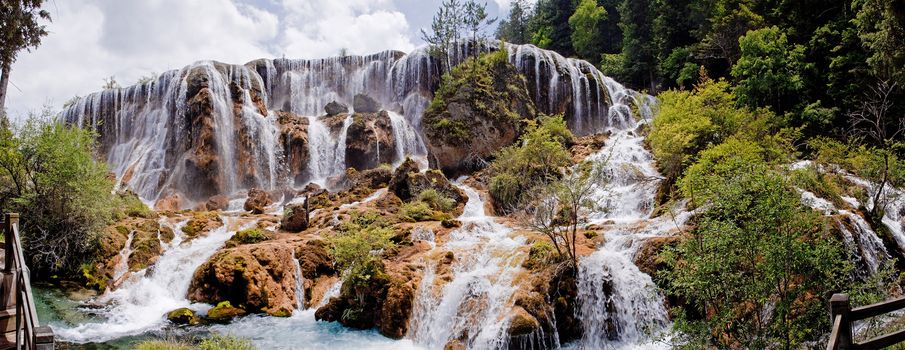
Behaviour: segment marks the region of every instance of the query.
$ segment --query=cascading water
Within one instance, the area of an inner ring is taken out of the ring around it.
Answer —
[[[110,89],[85,96],[64,111],[62,117],[66,122],[96,129],[101,137],[101,148],[119,181],[148,202],[154,202],[174,191],[197,203],[215,194],[231,195],[236,191],[253,187],[273,190],[284,184],[305,185],[291,180],[296,173],[306,173],[308,182],[343,174],[345,170],[343,146],[346,134],[333,135],[318,117],[328,102],[337,101],[349,105],[356,94],[368,94],[389,111],[397,150],[396,163],[406,156],[425,157],[427,152],[420,131],[422,113],[428,105],[442,73],[426,46],[407,54],[391,51],[365,56],[351,56],[309,60],[261,59],[237,66],[203,60],[180,70],[166,72],[155,80],[121,89]],[[540,110],[550,114],[565,113],[570,126],[576,134],[589,134],[607,127],[626,127],[630,104],[641,97],[636,92],[624,89],[585,61],[565,58],[559,54],[529,45],[506,45],[510,60],[528,79],[533,98]],[[308,162],[303,169],[285,169],[281,131],[275,111],[288,111],[307,118]],[[460,61],[473,49],[463,42],[453,50],[453,63]],[[211,126],[199,120],[207,112]],[[494,50],[499,48],[493,44],[482,49]],[[211,138],[203,142],[198,136]]]
[[[129,268],[128,261],[132,253],[132,242],[134,238],[134,231],[129,233],[129,234],[123,248],[119,254],[119,262],[116,264],[113,275],[113,281],[118,281],[128,272]]]
[[[295,249],[292,252],[292,259],[294,266],[294,279],[295,279],[294,283],[296,306],[296,312],[300,311],[305,310],[305,305],[304,280],[302,273],[301,268],[299,261],[296,256]]]
[[[409,337],[419,344],[431,349],[443,348],[450,340],[460,340],[470,349],[496,349],[504,347],[508,341],[506,333],[512,296],[517,287],[513,280],[522,271],[521,264],[527,254],[519,249],[524,246],[526,238],[512,235],[512,230],[486,215],[483,201],[475,189],[461,185],[468,197],[463,214],[459,218],[463,226],[450,234],[449,238],[440,247],[453,253],[455,257],[451,271],[451,280],[444,285],[435,284],[437,270],[430,268],[425,272],[410,323]]]
[[[53,329],[62,340],[80,343],[105,341],[161,327],[166,320],[163,315],[168,312],[181,307],[200,309],[207,305],[191,304],[186,297],[194,271],[223,245],[236,231],[234,219],[229,217],[223,217],[225,225],[212,231],[206,236],[196,238],[189,242],[183,242],[184,238],[178,224],[175,230],[176,234],[171,248],[164,252],[152,267],[134,273],[117,289],[107,292],[92,302],[102,306],[100,313],[104,320],[99,322],[84,323],[73,327],[61,326]]]

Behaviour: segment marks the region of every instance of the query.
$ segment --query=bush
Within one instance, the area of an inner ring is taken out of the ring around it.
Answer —
[[[524,267],[528,269],[535,269],[542,268],[556,262],[559,257],[553,245],[549,242],[542,240],[538,240],[533,243],[530,248],[528,257],[523,264]]]
[[[395,244],[391,240],[395,235],[395,230],[375,212],[351,212],[351,218],[338,227],[339,232],[328,240],[332,246],[331,253],[338,268],[345,271],[344,276],[344,286],[347,282],[350,287],[368,284],[371,279],[384,275],[383,266],[380,261],[380,257],[388,250],[395,248]]]
[[[125,191],[123,192],[119,192],[117,198],[119,210],[117,211],[116,216],[117,219],[121,219],[126,217],[147,218],[156,218],[157,214],[152,210],[134,193],[130,191]]]
[[[182,342],[176,341],[152,340],[144,341],[136,345],[135,349],[138,350],[193,350],[194,348],[190,345]]]
[[[199,350],[256,350],[255,346],[248,339],[229,335],[221,335],[214,335],[209,338],[202,340],[199,346]]]
[[[36,276],[64,275],[73,276],[80,275],[80,267],[94,256],[103,229],[113,217],[117,202],[112,194],[113,182],[107,177],[108,171],[106,165],[96,160],[95,133],[48,120],[53,117],[46,111],[43,117],[31,117],[15,135],[11,130],[0,127],[0,206],[5,211],[15,211],[21,214],[20,228],[28,266]]]
[[[237,242],[241,244],[252,244],[264,241],[269,239],[269,236],[262,230],[258,228],[251,228],[239,231],[230,238],[231,241]]]
[[[432,188],[423,191],[418,195],[417,200],[425,203],[431,207],[432,209],[437,210],[444,212],[448,212],[455,208],[456,204],[455,200],[446,196]]]
[[[540,123],[529,122],[526,132],[517,144],[503,149],[498,153],[496,159],[492,162],[489,170],[490,178],[490,194],[493,199],[495,208],[505,213],[511,212],[522,204],[525,195],[531,192],[537,186],[556,179],[560,174],[560,168],[571,164],[571,157],[566,147],[574,142],[574,138],[560,115],[541,118]]]
[[[406,203],[401,206],[399,214],[402,219],[406,221],[413,222],[429,221],[434,219],[435,215],[433,210],[430,205],[422,201],[411,201],[413,202]]]

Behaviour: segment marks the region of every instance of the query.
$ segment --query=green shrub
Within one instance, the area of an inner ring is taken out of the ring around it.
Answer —
[[[256,349],[249,339],[228,335],[221,335],[214,335],[206,339],[202,340],[198,347],[201,350],[254,350]]]
[[[47,111],[41,116],[31,116],[22,127],[14,131],[0,125],[0,207],[7,211],[19,212],[21,216],[22,243],[25,248],[26,263],[37,278],[55,275],[80,276],[80,267],[94,257],[104,228],[115,215],[117,202],[112,194],[113,183],[107,176],[109,171],[104,163],[94,160],[97,153],[95,133],[56,121],[51,112]]]
[[[331,253],[338,268],[345,271],[344,278],[344,289],[346,284],[350,286],[365,285],[374,278],[384,275],[383,268],[380,257],[388,250],[395,248],[395,244],[391,240],[396,234],[391,226],[375,212],[353,212],[350,219],[339,226],[336,234],[328,239],[331,245]]]
[[[559,255],[556,251],[554,246],[549,242],[545,240],[538,240],[533,243],[530,248],[528,257],[523,264],[524,267],[528,269],[533,269],[542,268],[556,262]]]
[[[130,191],[118,193],[117,204],[120,209],[116,214],[116,219],[121,219],[126,217],[147,218],[156,218],[157,214],[146,205],[137,195]]]
[[[252,244],[264,241],[269,239],[269,236],[262,230],[258,228],[251,228],[239,231],[230,238],[231,241],[237,242],[241,244]]]
[[[531,192],[538,185],[546,183],[559,177],[561,168],[571,164],[571,157],[566,147],[573,142],[574,138],[567,128],[561,115],[540,118],[540,123],[534,122],[529,122],[526,132],[517,144],[502,149],[491,164],[489,171],[490,177],[490,194],[493,199],[496,209],[505,212],[511,212],[523,203],[523,196]]]
[[[181,342],[173,340],[169,341],[161,340],[150,340],[148,341],[144,341],[136,345],[135,350],[191,350],[195,349],[191,345]]]
[[[446,196],[432,188],[423,191],[418,195],[417,200],[425,203],[429,205],[432,209],[437,210],[444,212],[448,212],[455,208],[456,204],[455,200]]]
[[[414,222],[429,221],[434,218],[434,210],[426,203],[422,201],[413,201],[404,204],[401,206],[399,214],[402,219],[407,221]]]

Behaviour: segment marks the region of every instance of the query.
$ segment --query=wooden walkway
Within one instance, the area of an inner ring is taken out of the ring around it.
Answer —
[[[905,298],[894,299],[853,309],[850,304],[849,296],[845,294],[834,294],[830,301],[832,330],[826,350],[848,350],[879,349],[891,346],[905,341],[905,329],[883,335],[861,342],[855,342],[853,334],[853,322],[858,321],[896,311],[905,308]]]
[[[29,278],[29,272],[24,259],[18,227],[19,219],[18,214],[6,214],[3,221],[3,231],[2,268],[0,268],[0,350],[7,349],[50,350],[54,349],[54,336],[52,330],[48,327],[39,325]]]

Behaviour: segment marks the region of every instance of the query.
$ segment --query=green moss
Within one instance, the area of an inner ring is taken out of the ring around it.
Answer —
[[[136,345],[135,350],[193,350],[194,348],[189,344],[173,340],[172,341],[156,340],[151,340],[147,341],[144,341]]]
[[[104,290],[107,286],[109,279],[103,275],[99,275],[94,264],[90,263],[83,263],[80,268],[86,286],[99,291]]]
[[[448,212],[455,208],[456,204],[455,200],[446,196],[435,189],[431,188],[418,193],[417,200],[428,204],[432,209],[444,212]]]
[[[434,219],[434,211],[427,203],[420,201],[413,201],[402,205],[399,212],[400,217],[404,220],[411,222],[415,222],[428,221]]]
[[[249,229],[241,230],[231,237],[230,241],[236,242],[240,244],[252,244],[261,242],[269,239],[269,237],[263,230],[256,228],[251,228]]]
[[[244,315],[246,313],[244,309],[232,306],[229,301],[222,301],[208,311],[207,315],[211,320],[218,321],[227,321],[235,317]]]
[[[556,261],[557,253],[556,255],[555,247],[550,243],[546,241],[535,241],[530,248],[528,257],[523,264],[524,267],[528,269],[536,269],[545,267]]]

